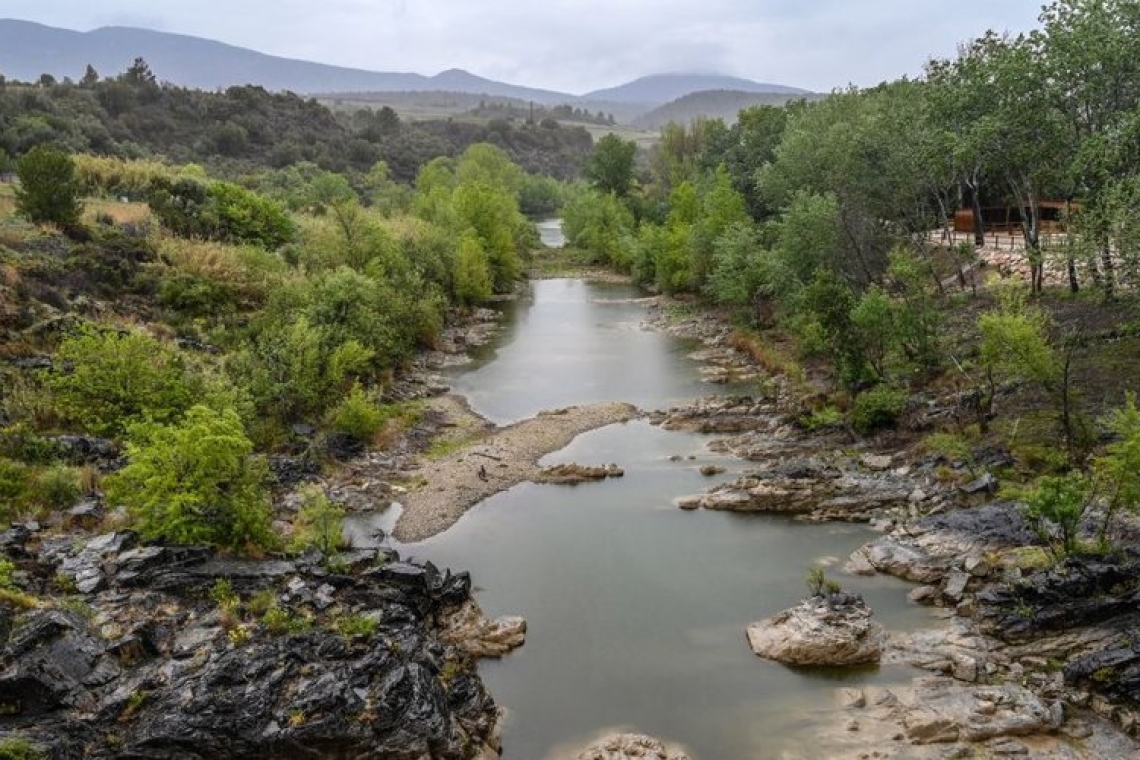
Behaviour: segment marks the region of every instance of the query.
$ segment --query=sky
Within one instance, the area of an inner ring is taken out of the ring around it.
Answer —
[[[958,44],[991,29],[1016,33],[1035,28],[1041,0],[540,0],[244,0],[2,0],[0,15],[83,31],[107,25],[136,26],[209,38],[275,55],[380,71],[408,71],[430,75],[452,67],[510,83],[580,94],[658,72],[719,73],[824,92],[849,85],[868,86],[905,75],[919,75],[928,58],[953,56]]]

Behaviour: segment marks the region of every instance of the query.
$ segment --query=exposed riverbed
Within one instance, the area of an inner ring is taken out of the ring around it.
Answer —
[[[842,676],[792,670],[754,657],[745,642],[745,625],[793,604],[805,591],[803,576],[813,562],[838,562],[873,535],[865,528],[846,524],[804,525],[778,517],[680,511],[672,500],[717,482],[698,473],[704,463],[727,468],[721,478],[731,478],[743,464],[707,451],[708,435],[665,431],[639,420],[588,432],[542,462],[616,463],[625,469],[625,478],[571,487],[523,483],[487,499],[446,532],[420,543],[402,545],[403,553],[473,572],[481,604],[489,614],[521,614],[530,623],[527,645],[503,660],[480,666],[488,688],[509,714],[503,741],[507,758],[543,758],[570,751],[599,733],[619,725],[657,735],[701,758],[764,757],[807,750],[833,704],[840,680],[854,685],[908,680],[913,670],[889,667]],[[642,326],[647,310],[634,287],[568,280],[534,281],[528,297],[506,308],[504,332],[470,366],[454,371],[448,381],[481,414],[502,425],[532,416],[541,410],[600,401],[625,401],[649,410],[725,389],[703,383],[696,363],[687,357],[697,346]],[[847,588],[864,594],[888,628],[906,630],[930,624],[929,611],[906,602],[904,583],[881,577],[842,579]]]

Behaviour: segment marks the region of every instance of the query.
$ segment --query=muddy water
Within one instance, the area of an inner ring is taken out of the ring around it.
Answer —
[[[833,704],[835,686],[891,682],[910,675],[898,668],[844,674],[793,670],[756,658],[746,646],[745,625],[791,605],[804,594],[804,573],[815,562],[839,562],[871,535],[864,527],[844,525],[810,526],[775,517],[680,511],[671,500],[712,484],[697,469],[708,462],[728,467],[727,478],[744,465],[708,452],[704,435],[661,431],[640,420],[588,433],[547,460],[621,464],[627,473],[622,479],[573,487],[522,485],[482,503],[445,534],[401,549],[407,554],[473,572],[481,605],[490,615],[521,614],[530,622],[527,645],[500,662],[485,662],[480,670],[497,701],[508,710],[504,757],[525,760],[564,755],[602,731],[621,726],[679,743],[700,759],[812,756],[821,709]],[[648,409],[721,390],[701,383],[695,364],[686,357],[695,347],[640,326],[646,310],[631,287],[554,280],[534,282],[530,298],[512,307],[505,332],[475,363],[451,377],[455,391],[466,394],[477,411],[500,423],[526,417],[542,409],[598,400],[626,400]],[[908,630],[930,622],[925,610],[906,603],[904,585],[891,579],[841,578],[846,588],[863,593],[888,628]]]

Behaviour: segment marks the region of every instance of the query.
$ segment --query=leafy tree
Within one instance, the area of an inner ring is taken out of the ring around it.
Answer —
[[[331,502],[318,486],[309,486],[301,491],[302,502],[294,523],[294,532],[290,546],[294,550],[316,549],[326,556],[334,554],[345,545],[343,529],[344,508]]]
[[[82,206],[80,200],[81,188],[76,176],[74,161],[69,154],[55,147],[43,145],[34,148],[20,158],[17,165],[17,171],[20,183],[16,190],[17,211],[34,223],[50,223],[58,225],[65,230],[75,230],[79,225]]]
[[[1098,490],[1104,495],[1105,509],[1099,532],[1100,543],[1105,545],[1108,530],[1114,517],[1122,510],[1135,511],[1140,505],[1140,412],[1137,408],[1135,394],[1129,393],[1122,408],[1112,411],[1105,420],[1105,424],[1117,439],[1106,447],[1105,453],[1094,461],[1093,466]]]
[[[1026,515],[1033,529],[1047,545],[1054,556],[1063,556],[1075,553],[1079,548],[1079,531],[1082,519],[1089,506],[1090,484],[1081,474],[1071,474],[1064,476],[1048,476],[1041,478],[1033,489],[1026,494]]]
[[[489,263],[481,242],[475,234],[469,232],[461,237],[456,256],[454,278],[454,293],[456,300],[463,304],[473,304],[485,300],[492,295],[492,286]]]
[[[140,423],[131,428],[127,450],[129,465],[105,480],[109,501],[126,505],[141,536],[149,540],[163,540],[178,544],[206,544],[238,549],[269,548],[276,542],[270,524],[269,496],[266,486],[268,469],[263,460],[251,456],[253,445],[246,436],[239,416],[232,410],[216,411],[203,406],[189,408],[183,420],[172,424]]]
[[[120,436],[131,423],[147,419],[162,423],[172,421],[190,406],[201,388],[178,351],[139,331],[122,332],[88,329],[63,341],[56,354],[57,362],[71,370],[48,375],[47,385],[60,412],[64,417],[77,423],[85,430],[98,435]]]
[[[599,193],[579,186],[573,193],[562,210],[563,230],[569,245],[588,252],[596,263],[605,263],[625,272],[632,264],[629,256],[627,239],[633,232],[634,220],[630,210],[613,195]]]
[[[594,187],[605,193],[611,193],[622,198],[628,196],[632,190],[634,178],[634,161],[637,145],[632,141],[623,140],[615,134],[610,133],[598,140],[593,153],[590,157],[584,170],[584,174]]]

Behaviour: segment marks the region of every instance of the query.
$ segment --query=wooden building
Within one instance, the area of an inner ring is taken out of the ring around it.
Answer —
[[[991,234],[1012,234],[1021,232],[1023,214],[1021,208],[1015,206],[983,207],[982,212],[984,232]],[[1069,201],[1039,201],[1040,233],[1055,233],[1064,232],[1065,217],[1080,210],[1080,203]],[[959,209],[955,214],[953,228],[955,232],[974,233],[974,216],[971,208]]]

